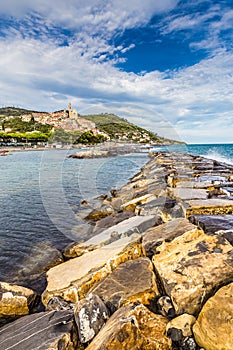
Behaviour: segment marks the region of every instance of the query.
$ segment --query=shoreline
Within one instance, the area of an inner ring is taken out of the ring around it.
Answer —
[[[104,345],[112,349],[108,331],[116,339],[124,324],[128,327],[130,335],[133,329],[127,322],[127,317],[134,317],[138,323],[136,328],[140,339],[146,336],[147,341],[152,342],[151,330],[145,335],[145,330],[140,323],[137,312],[144,313],[146,318],[158,322],[161,327],[156,337],[162,349],[173,349],[175,345],[184,346],[191,342],[195,348],[215,349],[210,337],[202,334],[214,329],[218,347],[224,342],[219,332],[220,326],[228,333],[226,320],[223,316],[226,311],[232,318],[230,303],[226,296],[226,287],[229,294],[233,289],[233,166],[210,159],[185,153],[154,152],[149,154],[151,158],[122,188],[111,191],[111,196],[102,198],[100,204],[93,210],[87,202],[82,204],[86,217],[86,222],[94,226],[92,236],[84,242],[77,242],[67,247],[63,252],[66,262],[61,262],[47,271],[47,286],[41,297],[47,311],[58,313],[64,310],[73,315],[71,304],[75,307],[75,320],[78,331],[77,342],[81,342],[79,346],[70,349],[81,349],[81,344],[89,341],[88,350],[100,350]],[[79,311],[84,308],[84,318],[94,317],[89,308],[94,306],[93,295],[104,304],[99,309],[107,308],[108,319],[101,316],[102,323],[100,331],[90,325],[93,337],[88,339],[88,329],[82,330],[83,320]],[[209,315],[215,310],[208,309],[211,300],[217,300],[219,294],[225,300],[218,307],[219,320]],[[185,330],[180,328],[178,319],[187,320],[187,313],[190,317],[188,322],[190,330],[188,335],[182,335]],[[140,283],[136,276],[146,276]],[[24,320],[29,322],[31,316],[25,316]],[[118,319],[126,319],[121,326]],[[127,276],[127,269],[130,269],[130,280]],[[115,299],[111,296],[115,294],[121,296]]]

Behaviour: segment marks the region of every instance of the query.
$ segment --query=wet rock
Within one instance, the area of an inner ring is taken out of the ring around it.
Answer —
[[[105,326],[101,330],[87,348],[87,350],[103,350],[101,349],[110,350],[114,349],[129,350],[149,349],[158,350],[168,350],[172,349],[170,339],[165,334],[167,320],[162,316],[154,314],[148,310],[145,306],[141,305],[133,306],[131,304],[116,311],[107,322]]]
[[[167,325],[166,330],[166,332],[167,336],[172,339],[172,341],[177,343],[182,344],[186,337],[192,337],[193,333],[192,332],[192,328],[195,322],[196,322],[196,318],[194,316],[187,314],[183,314],[171,320]]]
[[[63,253],[64,257],[68,259],[77,257],[82,255],[86,253],[94,250],[98,248],[98,246],[92,245],[88,245],[82,242],[75,242],[70,244],[64,249]]]
[[[162,245],[158,246],[152,260],[158,275],[160,278],[166,294],[171,297],[175,310],[177,315],[184,313],[188,313],[194,315],[199,312],[203,303],[219,286],[228,282],[232,279],[233,255],[232,247],[229,242],[222,237],[206,235],[202,230],[194,230],[176,238],[170,242],[163,242]]]
[[[219,289],[215,295],[209,299],[207,301],[201,311],[195,324],[193,328],[194,336],[197,343],[206,350],[217,350],[221,349],[228,350],[233,350],[233,302],[232,304],[233,296],[233,283],[230,284]]]
[[[104,205],[99,208],[101,209],[95,209],[85,217],[85,220],[94,222],[106,217],[110,215],[114,212],[114,209],[109,205]]]
[[[159,298],[157,302],[157,307],[160,314],[164,316],[169,318],[173,318],[175,315],[175,311],[171,298],[167,296],[163,296]]]
[[[0,319],[7,319],[14,318],[28,314],[32,308],[36,300],[37,294],[33,291],[29,289],[24,287],[6,283],[4,282],[0,282]],[[1,320],[1,324],[5,321]]]
[[[153,227],[144,232],[143,237],[142,243],[147,255],[147,256],[151,257],[156,251],[156,247],[162,244],[163,241],[169,242],[173,240],[174,238],[178,237],[186,232],[190,232],[191,233],[198,230],[197,226],[190,223],[187,219],[183,218],[177,218],[162,224],[156,227]]]
[[[1,350],[33,350],[38,349],[49,350],[77,350],[82,348],[78,346],[78,340],[74,322],[73,314],[67,311],[52,311],[50,312],[44,312],[25,316],[5,326],[0,329],[0,346]]]
[[[139,258],[134,260],[130,260],[122,264],[118,267],[101,282],[90,291],[100,296],[111,309],[117,309],[126,304],[138,302],[145,305],[149,305],[159,294],[154,273],[153,272],[153,266],[151,262],[148,258]]]
[[[104,278],[123,262],[143,256],[145,254],[142,248],[139,235],[131,235],[130,237],[126,237],[76,258],[70,260],[51,269],[47,273],[47,277],[48,285],[42,296],[43,304],[47,305],[48,300],[53,297],[58,296],[67,301],[76,302],[81,298],[85,297],[90,288],[99,281]]]
[[[148,216],[134,216],[119,223],[118,224],[108,228],[100,233],[94,236],[85,242],[86,245],[95,245],[106,244],[110,243],[110,242],[121,238],[125,236],[129,236],[134,233],[142,233],[148,229],[148,228],[153,226],[155,225],[157,221],[157,217],[156,217],[152,215]]]
[[[100,330],[105,324],[109,317],[107,308],[103,302],[98,296],[90,293],[87,297],[78,302],[75,308],[74,314],[79,336],[81,343],[86,343],[93,339],[94,337]]]

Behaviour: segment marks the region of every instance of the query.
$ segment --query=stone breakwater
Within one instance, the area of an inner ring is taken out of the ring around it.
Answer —
[[[37,297],[34,292],[25,288],[1,283],[0,288],[0,318],[21,317],[0,329],[0,349],[5,350],[55,349],[64,350],[113,350],[117,349],[136,350],[168,349],[195,350],[233,350],[233,202],[233,167],[198,156],[157,152],[150,155],[151,159],[130,182],[118,190],[112,190],[110,197],[104,195],[98,207],[89,210],[86,202],[86,220],[92,227],[92,235],[84,242],[75,242],[64,249],[63,256],[65,261],[51,268],[47,273],[47,286],[42,295],[42,300],[45,307],[45,312],[32,313]]]

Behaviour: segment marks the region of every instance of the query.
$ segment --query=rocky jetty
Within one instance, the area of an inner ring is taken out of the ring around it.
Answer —
[[[113,144],[109,143],[108,146],[104,146],[93,149],[87,150],[81,152],[77,152],[70,155],[69,154],[69,158],[85,159],[98,158],[104,158],[113,157],[121,155],[124,155],[132,153],[139,153],[147,151],[151,148],[150,147],[146,147],[139,144]]]
[[[155,152],[150,154],[151,159],[123,188],[111,191],[111,196],[102,196],[98,206],[85,216],[86,224],[92,225],[91,236],[84,242],[74,242],[63,251],[64,261],[48,270],[47,274],[47,286],[42,295],[42,300],[46,311],[25,316],[0,328],[0,346],[1,350],[16,349],[103,350],[123,349],[128,350],[170,350],[233,350],[233,198],[233,167],[205,158],[188,154]],[[4,309],[4,300],[12,298],[12,310],[8,302],[4,317],[10,314],[15,306],[14,298],[15,294],[2,285],[0,304]],[[24,297],[25,312],[20,314],[30,313],[30,302],[35,299],[34,292],[20,291],[19,297]]]

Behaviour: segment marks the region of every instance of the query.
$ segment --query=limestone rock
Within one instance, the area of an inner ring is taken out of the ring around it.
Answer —
[[[214,296],[207,300],[198,317],[197,321],[194,326],[193,330],[196,342],[202,347],[206,350],[218,350],[222,349],[227,350],[232,350],[233,348],[233,283],[228,284],[230,285],[225,286],[218,290]]]
[[[147,256],[151,256],[156,252],[156,247],[162,244],[162,242],[170,242],[175,238],[187,232],[191,233],[196,231],[199,229],[195,225],[191,224],[187,219],[183,218],[177,218],[160,225],[156,227],[152,227],[145,232],[144,231],[142,243],[147,255]]]
[[[146,194],[140,197],[135,198],[123,204],[121,207],[122,210],[130,210],[134,211],[138,203],[139,204],[144,204],[149,202],[157,198],[152,194]]]
[[[111,242],[112,241],[116,240],[125,236],[129,236],[134,233],[142,233],[148,229],[150,227],[151,227],[155,225],[157,221],[157,217],[151,215],[149,216],[134,216],[119,223],[118,224],[111,227],[94,236],[85,242],[86,245],[96,245],[107,244]]]
[[[77,326],[78,330],[79,338],[82,343],[86,343],[90,341],[100,330],[105,324],[108,318],[108,311],[105,305],[101,299],[97,295],[89,294],[88,296],[77,303],[74,313]]]
[[[136,306],[129,305],[120,309],[115,312],[87,348],[87,350],[115,350],[119,349],[124,350],[168,350],[172,349],[170,339],[165,334],[167,320],[162,316],[154,314],[148,310],[145,306],[139,304]]]
[[[194,315],[199,311],[203,303],[216,288],[223,284],[228,283],[232,279],[233,253],[232,247],[229,242],[222,237],[206,235],[202,230],[194,230],[176,238],[170,242],[164,242],[156,249],[156,253],[153,257],[153,262],[158,275],[160,276],[166,294],[171,297],[175,310],[177,315],[184,313],[188,313]]]
[[[77,334],[75,328],[73,314],[67,311],[52,311],[50,312],[44,312],[25,316],[5,326],[0,329],[0,346],[1,350],[33,350],[37,349],[46,350],[77,350],[82,348],[78,346]]]
[[[88,245],[82,242],[75,242],[70,244],[64,249],[63,253],[64,257],[69,259],[72,258],[78,257],[86,253],[94,250],[98,248],[98,246],[92,245]]]
[[[94,235],[96,231],[105,229],[113,226],[121,222],[134,216],[135,215],[132,211],[128,210],[130,211],[126,211],[119,213],[114,213],[109,216],[98,221],[97,222],[93,231]]]
[[[164,316],[168,318],[173,318],[175,315],[175,311],[171,298],[167,296],[162,296],[158,299],[157,304],[157,308],[159,313]]]
[[[46,307],[46,311],[62,311],[67,310],[71,311],[74,310],[74,305],[76,304],[69,303],[62,299],[63,298],[57,297],[56,297],[49,299],[49,300]]]
[[[166,329],[166,333],[173,341],[181,343],[185,338],[190,337],[193,335],[192,331],[192,327],[195,322],[196,322],[196,318],[194,316],[187,314],[183,314],[171,320],[167,325]]]
[[[102,281],[90,291],[101,297],[109,307],[116,309],[131,302],[133,303],[138,302],[145,305],[149,305],[152,300],[159,296],[158,289],[156,283],[155,276],[153,272],[153,266],[151,262],[148,258],[139,258],[134,260],[130,260],[122,264],[118,267]]]
[[[131,235],[130,237],[126,237],[107,245],[61,264],[53,268],[47,272],[47,277],[48,285],[42,296],[43,303],[46,305],[49,299],[57,295],[67,301],[76,302],[81,298],[85,297],[90,288],[97,282],[104,278],[123,262],[140,257],[145,255],[140,242],[140,235]]]
[[[212,199],[202,200],[191,200],[186,202],[186,217],[188,217],[195,214],[216,215],[228,214],[232,214],[233,210],[233,201],[229,199],[210,198]]]
[[[36,293],[33,291],[27,288],[3,282],[0,282],[0,318],[9,318],[7,317],[13,318],[19,316],[27,315],[32,307],[35,301],[36,297]]]
[[[181,200],[189,200],[193,199],[198,200],[207,199],[208,194],[206,190],[204,189],[185,188],[174,188],[170,190],[170,195],[174,198]]]

